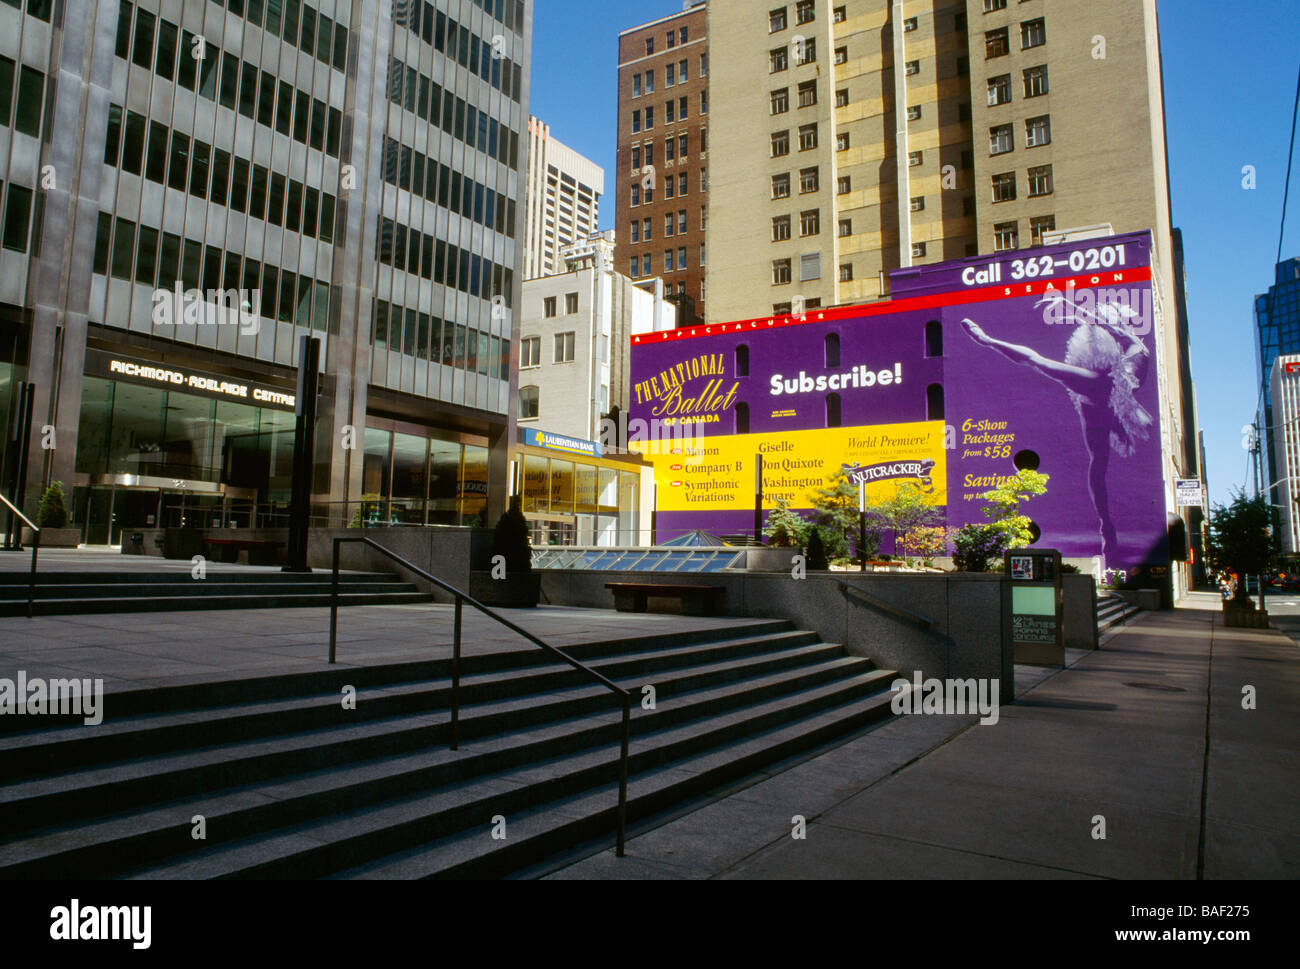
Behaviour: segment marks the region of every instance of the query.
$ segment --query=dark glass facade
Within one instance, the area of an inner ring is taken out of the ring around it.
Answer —
[[[1259,370],[1261,409],[1261,436],[1264,440],[1265,456],[1265,471],[1269,484],[1276,484],[1278,463],[1273,447],[1273,410],[1269,382],[1272,365],[1277,355],[1300,353],[1300,258],[1292,258],[1276,265],[1275,283],[1266,294],[1255,297],[1254,312],[1257,329],[1257,358]]]

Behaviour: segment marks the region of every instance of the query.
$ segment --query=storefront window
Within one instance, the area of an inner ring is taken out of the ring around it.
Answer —
[[[462,525],[484,527],[489,524],[486,520],[486,512],[488,485],[488,448],[466,444],[464,453]]]
[[[431,439],[430,443],[429,484],[430,507],[429,512],[429,524],[454,525],[459,524],[459,485],[461,474],[461,445]]]
[[[389,493],[390,470],[391,432],[368,428],[365,430],[364,443],[362,494],[363,498],[368,496],[385,497]]]
[[[404,524],[423,524],[425,519],[424,512],[428,442],[425,438],[395,432],[393,436],[392,481],[393,517]]]
[[[551,464],[551,510],[553,514],[562,515],[570,515],[574,513],[575,486],[575,477],[574,466],[572,462],[552,459]]]
[[[523,508],[524,513],[546,513],[550,512],[548,458],[530,455],[524,455]]]

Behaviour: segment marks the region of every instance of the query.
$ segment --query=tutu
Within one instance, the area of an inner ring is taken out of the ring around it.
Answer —
[[[1114,335],[1104,326],[1084,324],[1076,328],[1069,341],[1064,362],[1111,377],[1106,400],[1087,399],[1094,406],[1108,406],[1120,425],[1120,430],[1111,430],[1110,441],[1115,452],[1126,457],[1133,453],[1135,442],[1147,440],[1154,419],[1136,400],[1134,393],[1144,380],[1148,356],[1145,345],[1138,341],[1126,353]],[[1072,391],[1068,392],[1077,411],[1081,411],[1084,396]]]

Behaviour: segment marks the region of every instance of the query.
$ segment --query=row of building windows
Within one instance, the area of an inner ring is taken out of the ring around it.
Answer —
[[[1043,146],[1051,143],[1051,126],[1049,114],[1025,119],[1025,146],[1029,148]],[[1004,154],[1013,151],[1015,146],[1014,127],[1011,123],[990,127],[990,155]]]
[[[800,83],[797,87],[798,108],[815,106],[817,102],[816,80],[809,81]],[[772,116],[788,112],[790,107],[789,94],[789,87],[770,91],[770,109]]]
[[[689,172],[681,172],[676,174],[668,173],[663,177],[664,195],[664,200],[687,196],[689,190]],[[654,200],[654,183],[652,178],[644,178],[641,183],[631,186],[631,206],[635,207],[644,204],[651,204]],[[706,177],[706,170],[701,169],[701,190],[707,190]]]
[[[1017,220],[994,224],[994,251],[1005,251],[1019,248],[1019,224]],[[1043,244],[1043,234],[1055,230],[1056,226],[1054,214],[1038,217],[1029,218],[1029,223],[1032,247]]]
[[[105,163],[137,176],[141,175],[158,184],[222,205],[244,215],[333,244],[336,197],[238,157],[162,125],[117,105],[110,105],[104,159]]]
[[[390,58],[388,95],[391,102],[409,111],[470,147],[482,152],[513,169],[518,165],[518,134],[476,108],[395,58]]]
[[[423,360],[503,380],[509,380],[510,341],[460,324],[395,304],[376,302],[374,309],[372,343],[378,349],[387,349]]]
[[[53,4],[53,0],[26,0],[26,13],[31,16],[46,23],[50,23]],[[1,0],[5,5],[21,10],[24,6],[23,0]]]
[[[1010,27],[1002,26],[985,32],[986,60],[1008,55],[1010,51]],[[1046,41],[1045,18],[1037,18],[1020,23],[1021,50],[1028,49],[1044,45]]]
[[[667,64],[665,68],[665,86],[670,87],[687,82],[690,78],[689,60],[684,58],[677,62]],[[634,74],[632,80],[632,97],[638,97],[654,93],[655,89],[655,70],[651,69],[643,73]],[[708,66],[706,52],[699,57],[699,77],[706,77]]]
[[[4,249],[22,253],[30,251],[32,255],[39,255],[44,203],[44,193],[34,193],[31,189],[12,183],[7,186],[0,180],[0,197],[4,198],[3,216],[0,220],[0,244]]]
[[[797,67],[816,62],[816,39],[811,37],[798,40],[793,44],[794,50],[793,64]],[[775,73],[787,71],[791,65],[791,60],[789,47],[783,46],[769,51],[769,73]],[[836,63],[841,63],[838,49]]]
[[[664,103],[665,110],[664,115],[665,125],[688,120],[689,99],[686,95],[676,99],[669,99]],[[637,133],[644,129],[649,130],[654,128],[655,124],[654,106],[643,109],[635,109],[632,113],[632,132]],[[708,110],[708,102],[707,91],[700,92],[700,101],[699,114],[706,114]]]
[[[689,39],[689,30],[686,25],[679,28],[668,28],[666,35],[666,48],[671,49],[678,45],[678,41],[682,45],[687,44]],[[645,39],[645,54],[649,56],[655,54],[655,38],[652,36]]]
[[[566,363],[575,361],[576,330],[553,334],[553,363]],[[521,340],[521,353],[520,366],[522,370],[541,366],[541,337],[535,336]]]
[[[664,139],[664,161],[683,161],[689,157],[690,145],[690,137],[687,132],[676,135],[670,135]],[[655,141],[647,141],[642,144],[631,146],[631,168],[634,170],[655,165]],[[700,128],[699,150],[702,154],[707,151],[707,128]]]
[[[330,332],[337,332],[338,288],[322,281],[208,245],[100,212],[92,272],[165,290],[180,283],[184,290],[239,292],[249,301],[260,291],[258,310],[264,318]]]
[[[511,234],[515,223],[516,203],[490,188],[391,139],[385,138],[383,181],[415,194],[452,212],[457,212],[479,224],[503,234]]]
[[[796,26],[815,21],[815,0],[800,0],[795,6],[795,20]],[[785,6],[769,10],[769,33],[775,33],[787,29],[788,25],[787,13],[789,9]],[[837,8],[836,12],[837,18],[835,22],[840,22],[843,18],[838,15],[843,8]]]
[[[276,36],[342,71],[346,69],[347,28],[298,0],[210,0],[215,4]]]
[[[43,112],[43,100],[45,75],[40,71],[26,65],[17,66],[12,59],[0,55],[0,124],[11,127],[23,133],[39,139]]]
[[[484,299],[501,296],[507,306],[512,306],[513,270],[494,263],[489,259],[395,222],[384,217],[380,221],[375,258],[383,264]]]
[[[664,214],[663,236],[666,238],[685,234],[689,231],[687,209],[681,209],[674,213],[670,211]],[[647,217],[642,220],[632,219],[630,227],[630,243],[649,242],[653,240],[653,226],[651,217]],[[706,208],[702,206],[700,213],[700,228],[702,232],[706,227]]]
[[[1052,165],[1031,167],[1027,172],[1028,197],[1039,197],[1052,194],[1054,190]],[[1012,201],[1017,198],[1017,172],[1008,172],[992,175],[992,199],[993,203]]]
[[[1046,95],[1050,90],[1047,65],[1039,65],[1024,70],[1021,75],[1025,99]],[[1010,73],[989,78],[987,85],[987,106],[996,106],[1012,102],[1012,78]]]
[[[158,20],[156,57],[153,57],[154,15],[140,8],[137,12],[134,47],[130,54],[132,61],[183,87],[314,149],[338,158],[340,149],[342,112],[283,81],[277,82],[273,75],[185,31],[180,31],[181,43],[177,48],[177,27],[164,20]],[[130,3],[123,0],[122,19],[119,24],[117,56],[127,57],[126,41],[122,25],[130,23]]]
[[[671,249],[663,250],[663,272],[668,273],[679,271],[685,271],[688,267],[688,247],[678,247],[675,251]],[[640,256],[631,256],[629,277],[633,278],[648,277],[654,275],[654,266],[651,254],[647,253]],[[702,243],[699,250],[699,264],[702,268],[706,263],[706,249]]]
[[[434,49],[517,102],[520,98],[522,83],[522,67],[512,60],[502,45],[505,38],[498,34],[491,44],[424,0],[393,0],[394,22],[406,26]],[[483,10],[505,25],[520,34],[524,20],[524,6],[519,0],[480,0],[472,0]]]

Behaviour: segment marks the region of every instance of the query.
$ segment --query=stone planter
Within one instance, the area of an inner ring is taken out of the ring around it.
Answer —
[[[506,608],[531,608],[537,605],[540,597],[541,575],[537,571],[514,573],[500,579],[493,579],[490,571],[472,571],[470,577],[469,595],[485,605]]]
[[[42,548],[77,548],[81,542],[82,529],[73,527],[59,528],[43,527],[40,531],[40,543]],[[30,546],[36,537],[30,528],[24,527],[22,531],[22,544]]]
[[[1267,611],[1258,609],[1252,601],[1244,606],[1230,599],[1223,605],[1224,625],[1230,628],[1254,628],[1265,629],[1269,628],[1268,615]]]

